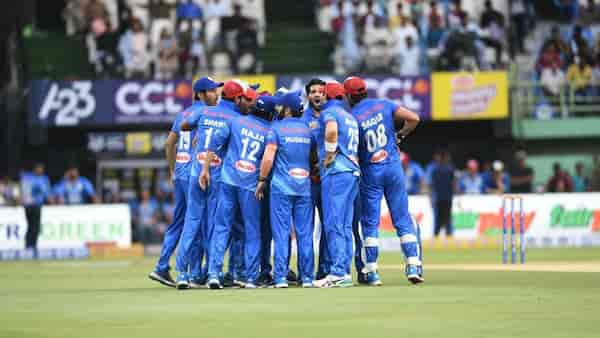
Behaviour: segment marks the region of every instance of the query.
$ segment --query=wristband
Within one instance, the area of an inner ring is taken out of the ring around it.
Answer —
[[[266,180],[266,178],[264,177],[259,177],[258,180],[258,182],[265,182]]]
[[[326,152],[335,152],[337,149],[338,143],[336,142],[325,142],[325,148]]]

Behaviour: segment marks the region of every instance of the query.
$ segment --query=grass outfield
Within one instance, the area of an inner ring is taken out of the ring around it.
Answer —
[[[439,250],[427,252],[425,270],[426,283],[417,287],[408,285],[403,275],[400,256],[386,253],[381,261],[380,271],[385,285],[379,288],[359,287],[344,289],[316,289],[200,290],[178,291],[160,286],[146,278],[155,261],[150,258],[116,261],[26,262],[0,263],[0,337],[141,337],[145,338],[186,337],[371,337],[443,337],[529,337],[559,338],[599,337],[600,272],[495,271],[500,257],[498,250],[468,250]],[[581,271],[600,271],[600,249],[530,249],[526,267],[579,266]],[[477,271],[483,266],[488,268],[484,271]]]

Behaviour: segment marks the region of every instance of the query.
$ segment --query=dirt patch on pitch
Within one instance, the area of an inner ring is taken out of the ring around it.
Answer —
[[[425,270],[441,270],[464,271],[522,271],[557,272],[577,272],[600,273],[600,262],[550,262],[546,263],[538,262],[533,263],[519,264],[456,264],[424,264]],[[395,265],[393,266],[382,266],[383,269],[404,269],[404,266]]]

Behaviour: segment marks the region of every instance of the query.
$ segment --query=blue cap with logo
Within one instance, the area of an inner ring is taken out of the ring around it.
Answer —
[[[262,95],[257,98],[256,104],[256,108],[257,110],[266,112],[272,114],[276,113],[276,111],[275,107],[278,103],[277,98],[274,97],[269,95]]]
[[[302,105],[301,92],[299,91],[295,91],[293,92],[288,92],[279,97],[278,98],[278,105],[282,105],[281,106],[290,108],[292,111],[297,112],[301,112],[303,107]]]
[[[208,77],[202,77],[194,83],[193,88],[193,92],[198,92],[216,89],[217,88],[223,86],[223,82],[215,82],[212,78]]]

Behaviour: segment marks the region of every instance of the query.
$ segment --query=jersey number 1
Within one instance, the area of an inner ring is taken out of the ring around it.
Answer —
[[[241,155],[242,158],[246,158],[252,161],[256,162],[257,160],[256,155],[258,152],[260,148],[260,143],[257,141],[252,141],[250,142],[249,138],[243,138],[241,142],[242,142],[243,146],[242,150]]]

